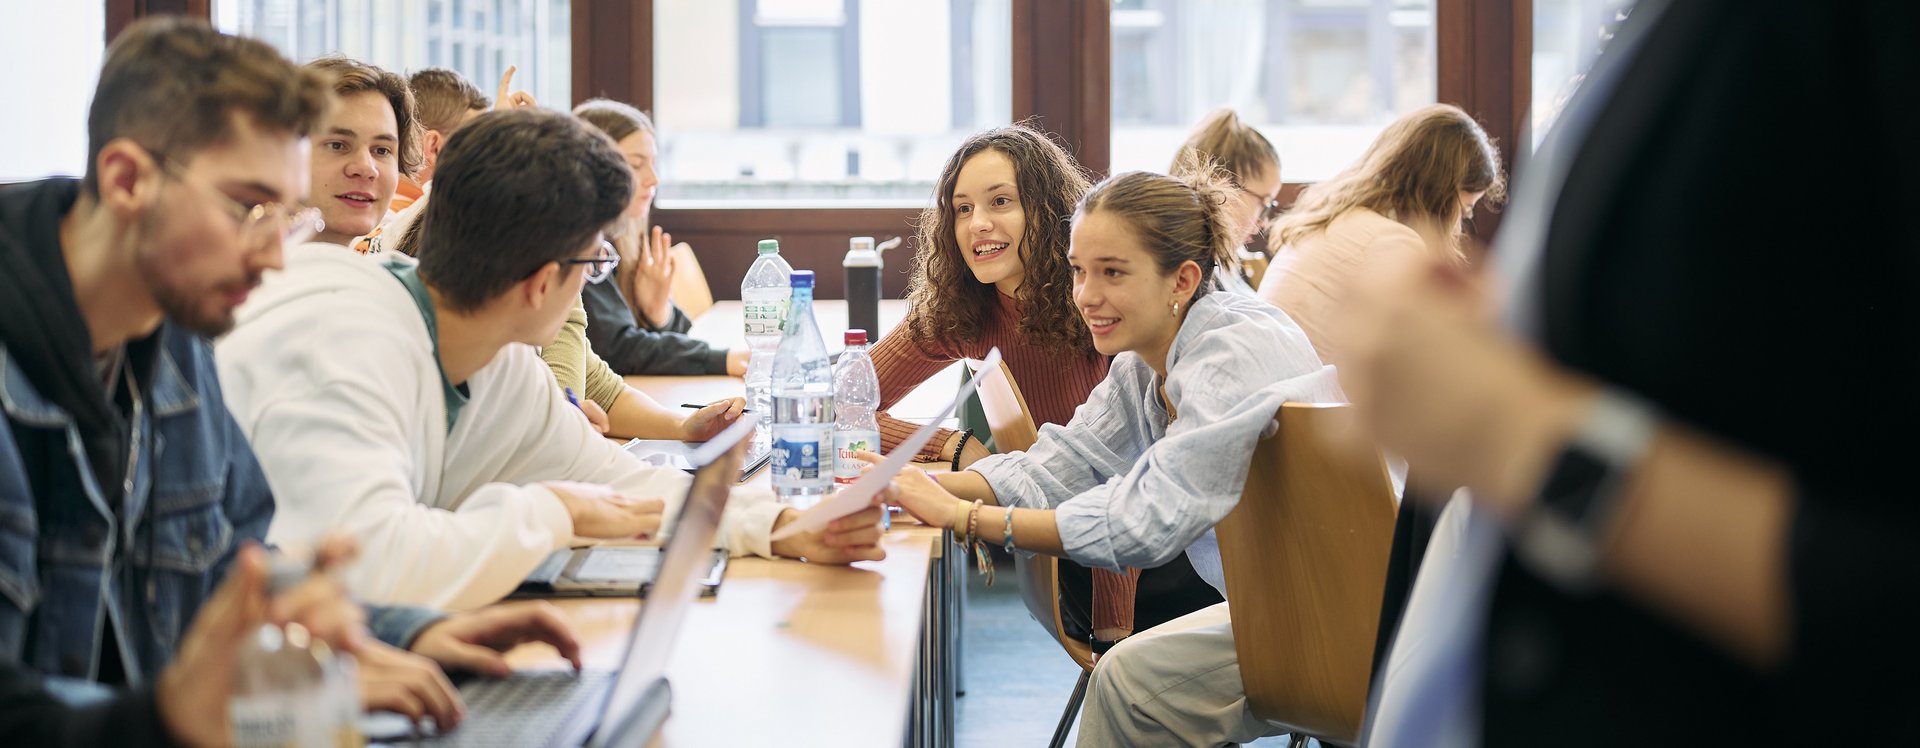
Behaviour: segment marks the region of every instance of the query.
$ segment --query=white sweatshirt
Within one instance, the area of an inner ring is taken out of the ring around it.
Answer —
[[[268,542],[306,545],[333,530],[355,537],[360,553],[345,575],[351,591],[370,602],[468,609],[494,602],[508,593],[551,552],[576,543],[570,518],[559,499],[540,481],[565,480],[607,484],[632,496],[667,500],[665,527],[671,527],[690,480],[679,470],[647,466],[595,432],[558,390],[533,347],[511,344],[467,381],[470,397],[449,434],[444,391],[434,345],[414,298],[383,264],[413,261],[395,252],[366,257],[338,245],[314,243],[288,251],[285,272],[272,273],[239,312],[237,328],[215,345],[227,405],[252,443],[277,500]],[[770,555],[769,532],[781,507],[763,496],[758,502],[742,496],[731,502],[721,532],[732,551]]]

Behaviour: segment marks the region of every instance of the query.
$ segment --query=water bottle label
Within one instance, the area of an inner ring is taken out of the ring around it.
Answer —
[[[827,474],[822,472],[823,465],[830,465],[829,458],[821,452],[833,444],[832,423],[776,425],[772,446],[771,462],[773,483],[776,490],[785,489],[795,490],[821,487]]]
[[[854,453],[862,451],[876,453],[880,453],[880,442],[878,433],[873,431],[836,431],[834,435],[835,457],[835,484],[850,484],[857,481],[866,463],[856,457]]]
[[[234,697],[229,704],[229,715],[234,745],[241,748],[277,746],[324,745],[333,737],[327,719],[333,716],[309,708],[307,703],[314,694],[304,692],[290,693],[269,693]]]
[[[743,311],[745,335],[749,337],[776,337],[781,335],[787,303],[785,299],[770,299],[766,300],[747,300],[743,302]]]

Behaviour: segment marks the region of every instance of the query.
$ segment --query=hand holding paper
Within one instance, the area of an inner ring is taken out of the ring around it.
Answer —
[[[973,393],[979,380],[971,379],[960,388],[953,402],[936,418],[930,421],[901,443],[878,465],[870,469],[857,481],[836,491],[823,501],[773,533],[772,539],[778,542],[801,532],[817,531],[832,521],[870,506],[874,496],[887,486],[939,429],[939,424]],[[989,351],[979,370],[985,372],[995,371],[1002,357],[997,347]]]

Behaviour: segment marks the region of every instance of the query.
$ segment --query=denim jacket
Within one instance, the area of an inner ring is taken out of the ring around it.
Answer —
[[[0,345],[0,402],[9,428],[0,429],[0,657],[14,659],[46,675],[54,694],[85,698],[85,683],[99,677],[103,642],[117,642],[128,685],[137,686],[153,678],[170,660],[195,613],[214,592],[244,541],[262,542],[275,509],[268,484],[245,438],[223,403],[210,346],[200,337],[166,323],[157,333],[159,345],[138,422],[131,425],[133,465],[125,487],[125,510],[118,515],[104,502],[70,415],[39,393],[4,347]],[[439,614],[414,607],[369,610],[374,636],[403,647]]]

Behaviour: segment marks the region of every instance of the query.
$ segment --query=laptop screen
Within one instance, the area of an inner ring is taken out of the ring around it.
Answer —
[[[698,578],[705,572],[746,440],[754,426],[744,419],[695,451],[694,457],[704,461],[697,469],[672,532],[662,548],[660,564],[644,604],[637,616],[628,648],[590,745],[606,745],[621,734],[621,729],[656,680],[664,676],[677,632],[698,595]]]

